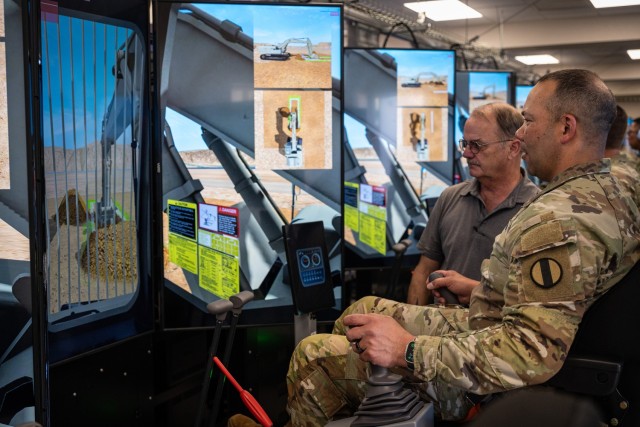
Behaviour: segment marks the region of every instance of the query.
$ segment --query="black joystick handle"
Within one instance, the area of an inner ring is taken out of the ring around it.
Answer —
[[[445,300],[447,304],[451,304],[458,305],[460,304],[458,297],[450,290],[446,287],[441,287],[436,289]],[[428,276],[428,281],[431,282],[435,279],[445,277],[441,273],[433,272]]]

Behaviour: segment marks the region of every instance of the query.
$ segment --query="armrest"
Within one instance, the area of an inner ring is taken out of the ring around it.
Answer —
[[[570,392],[594,396],[606,396],[614,393],[619,382],[622,370],[622,363],[594,358],[584,357],[568,357],[562,368],[547,384]]]

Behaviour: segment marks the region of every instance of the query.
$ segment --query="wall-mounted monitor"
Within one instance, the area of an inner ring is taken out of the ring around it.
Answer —
[[[166,42],[162,47],[161,97],[166,119],[163,152],[163,202],[166,300],[178,305],[165,308],[165,327],[195,326],[192,305],[206,318],[205,304],[219,298],[226,298],[242,290],[252,290],[256,296],[242,315],[245,322],[272,323],[292,321],[293,305],[282,227],[293,223],[321,221],[324,225],[329,281],[340,282],[341,248],[340,218],[341,194],[340,163],[341,121],[340,85],[342,54],[342,7],[337,5],[217,3],[182,3],[160,2],[160,14],[169,20]],[[266,310],[274,307],[284,307],[290,310]]]
[[[453,147],[453,103],[455,80],[455,52],[446,50],[360,49],[345,49],[344,61],[345,191],[345,238],[360,255],[366,257],[384,256],[389,252],[390,246],[399,241],[410,226],[426,222],[426,214],[419,196],[430,186],[444,187],[451,182],[453,171],[452,165]],[[363,194],[384,194],[385,205],[373,204],[362,197]]]

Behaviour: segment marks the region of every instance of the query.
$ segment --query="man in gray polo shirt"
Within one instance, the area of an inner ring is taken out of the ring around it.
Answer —
[[[471,289],[479,283],[481,262],[491,254],[494,239],[526,201],[538,192],[538,188],[531,182],[521,167],[521,142],[515,138],[515,131],[522,125],[523,119],[519,111],[507,103],[493,103],[478,107],[471,114],[464,127],[464,139],[460,140],[459,147],[467,161],[471,179],[448,188],[441,194],[429,218],[428,224],[417,245],[422,255],[413,273],[408,292],[407,303],[421,305],[429,303],[430,290],[426,287],[429,274],[437,270],[445,276],[429,284],[429,288],[446,286],[459,296],[461,303],[468,303]]]

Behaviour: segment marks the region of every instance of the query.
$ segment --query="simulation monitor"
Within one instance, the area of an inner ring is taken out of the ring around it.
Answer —
[[[365,49],[345,49],[344,62],[344,118],[345,134],[344,185],[345,239],[363,257],[385,256],[393,245],[414,225],[426,222],[426,214],[419,196],[430,186],[445,187],[452,178],[453,131],[453,103],[455,79],[455,52],[447,50]],[[370,197],[366,195],[384,195],[384,197]]]
[[[239,3],[182,3],[160,2],[161,12],[167,13],[175,31],[169,33],[163,49],[161,103],[166,106],[165,115],[163,157],[164,274],[167,299],[167,327],[194,326],[192,312],[194,305],[204,316],[206,304],[218,298],[226,298],[242,290],[252,290],[256,296],[244,311],[243,321],[262,323],[292,321],[293,303],[282,227],[293,223],[322,222],[327,248],[315,254],[326,254],[327,283],[339,282],[341,260],[341,234],[335,225],[340,223],[341,180],[340,175],[342,32],[342,7],[335,5],[322,5]],[[292,310],[267,310],[274,307],[288,307]]]

